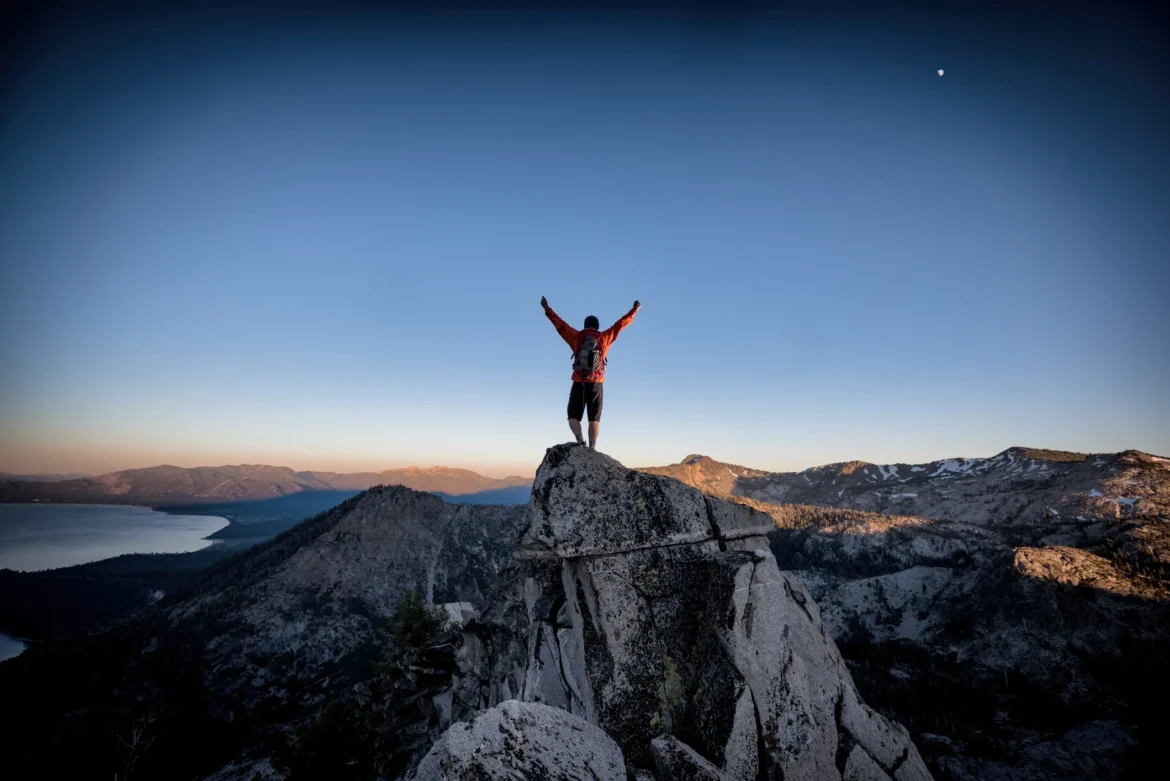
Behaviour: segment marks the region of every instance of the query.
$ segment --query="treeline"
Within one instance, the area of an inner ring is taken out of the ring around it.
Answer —
[[[401,778],[423,757],[438,732],[441,718],[431,699],[451,687],[458,666],[454,650],[461,641],[459,626],[447,627],[443,613],[428,606],[419,592],[407,591],[397,606],[396,613],[382,634],[383,646],[368,678],[355,684],[351,695],[331,700],[308,721],[273,744],[273,764],[291,781],[331,778],[358,781]]]
[[[290,681],[288,700],[246,704],[238,694],[218,693],[210,687],[203,649],[223,628],[191,619],[173,625],[162,611],[147,610],[110,625],[94,635],[37,647],[0,666],[0,691],[4,692],[5,707],[0,709],[0,730],[8,741],[4,766],[13,778],[116,778],[122,781],[156,778],[202,778],[251,751],[258,757],[268,757],[290,779],[356,779],[397,778],[428,749],[440,721],[431,697],[448,687],[457,668],[455,650],[459,627],[446,627],[442,613],[427,606],[419,593],[407,592],[377,639],[330,666],[320,680]]]
[[[918,523],[919,519],[906,516],[897,516],[871,511],[846,508],[838,508],[798,504],[774,504],[742,496],[734,495],[725,497],[733,502],[748,506],[769,514],[778,528],[794,530],[814,529],[843,524],[856,525],[868,523],[898,524],[903,523]]]
[[[145,606],[159,593],[166,594],[185,586],[199,571],[230,555],[230,551],[218,545],[197,552],[174,554],[129,554],[93,563],[46,571],[28,573],[0,569],[0,631],[40,641],[55,639],[120,617],[135,609]]]
[[[5,768],[12,778],[156,778],[201,777],[221,766],[236,752],[246,726],[214,717],[202,681],[201,652],[208,640],[194,628],[169,627],[160,611],[145,610],[105,626],[100,632],[30,647],[25,653],[0,665],[0,691],[4,691],[4,707],[0,709],[0,730],[6,739]]]
[[[1108,538],[1095,552],[1107,559],[1136,585],[1140,585],[1149,598],[1164,600],[1170,599],[1170,529],[1161,519],[1145,518],[1126,523],[1122,532]]]
[[[1021,447],[1016,448],[1016,451],[1022,456],[1030,459],[1061,463],[1076,462],[1084,462],[1089,456],[1088,454],[1056,450]]]

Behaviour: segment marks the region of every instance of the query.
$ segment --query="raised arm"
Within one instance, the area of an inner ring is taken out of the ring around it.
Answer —
[[[547,303],[546,299],[542,296],[541,304],[547,317],[551,321],[558,333],[566,342],[571,348],[576,349],[577,343],[578,331],[570,326],[557,315]]]
[[[626,327],[631,324],[636,314],[640,308],[640,301],[635,301],[632,308],[609,328],[601,334],[602,341],[607,345],[615,341],[619,333]]]

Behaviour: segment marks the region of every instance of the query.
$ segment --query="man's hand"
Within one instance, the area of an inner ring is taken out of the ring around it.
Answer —
[[[541,298],[541,305],[543,308],[547,308],[548,306],[546,298],[543,295]]]
[[[640,309],[641,303],[640,305],[640,301],[636,300],[635,301],[633,307],[635,311],[639,309]]]

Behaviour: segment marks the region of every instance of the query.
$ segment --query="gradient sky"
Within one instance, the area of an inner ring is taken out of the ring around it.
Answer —
[[[335,471],[444,463],[497,475],[534,469],[547,445],[564,440],[570,356],[538,307],[541,294],[572,324],[593,313],[607,326],[640,298],[644,309],[612,349],[601,448],[630,465],[673,462],[694,451],[761,468],[790,469],[855,458],[883,462],[990,455],[1012,445],[1170,454],[1170,73],[1164,20],[1082,3],[1043,3],[977,12],[960,2],[886,11],[683,13],[434,15],[318,10],[157,10],[22,12],[6,17],[0,138],[0,470],[99,471],[156,464],[270,463]]]

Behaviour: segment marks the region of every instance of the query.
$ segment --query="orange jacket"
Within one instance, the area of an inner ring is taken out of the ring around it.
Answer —
[[[559,334],[573,350],[575,355],[579,344],[580,334],[588,332],[597,333],[599,346],[603,361],[606,356],[610,347],[620,332],[632,322],[637,310],[632,309],[609,328],[603,331],[595,331],[591,328],[581,332],[571,327],[564,321],[549,307],[545,305],[545,314],[553,324]],[[572,376],[573,382],[603,382],[605,372],[604,368],[597,372],[584,373],[575,371]]]

